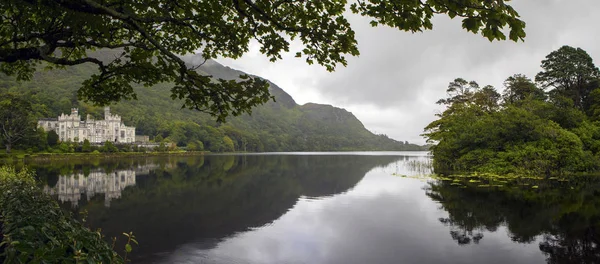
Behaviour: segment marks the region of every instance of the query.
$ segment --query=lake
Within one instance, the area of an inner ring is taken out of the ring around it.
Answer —
[[[471,179],[463,181],[424,177],[431,174],[430,157],[424,152],[365,152],[337,153],[277,153],[234,155],[213,155],[186,157],[144,157],[65,162],[38,163],[33,166],[45,191],[55,197],[65,209],[85,218],[88,226],[101,229],[109,237],[117,237],[117,250],[122,251],[125,232],[133,232],[141,244],[134,247],[131,257],[134,263],[220,263],[230,264],[321,263],[325,264],[370,263],[600,263],[600,186],[595,179],[586,179],[570,182],[551,180],[533,183],[527,180],[509,180],[505,186],[490,186]]]

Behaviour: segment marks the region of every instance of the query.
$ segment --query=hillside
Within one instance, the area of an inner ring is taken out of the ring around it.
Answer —
[[[137,100],[119,102],[111,106],[112,112],[121,115],[127,125],[137,126],[137,134],[149,135],[153,138],[159,136],[183,146],[190,144],[203,145],[205,149],[214,151],[321,151],[358,150],[419,150],[419,146],[394,140],[382,135],[376,135],[367,130],[361,122],[350,112],[333,106],[310,103],[299,106],[292,97],[274,83],[270,83],[270,91],[276,100],[255,108],[252,114],[229,118],[226,124],[218,124],[207,114],[181,108],[183,102],[170,99],[170,88],[168,84],[162,84],[151,87],[136,87]],[[77,90],[81,82],[94,73],[95,69],[92,65],[80,65],[62,70],[38,71],[32,81],[20,83],[11,78],[4,77],[0,78],[0,90],[31,94],[32,100],[41,105],[43,115],[52,117],[64,112],[69,112],[71,107],[78,107],[83,117],[88,113],[100,118],[102,108],[77,100]],[[210,74],[216,78],[233,79],[243,73],[210,60],[197,70],[203,73]],[[190,64],[196,65],[204,60],[197,56],[187,56],[183,58]],[[111,53],[100,53],[100,56],[108,57]]]

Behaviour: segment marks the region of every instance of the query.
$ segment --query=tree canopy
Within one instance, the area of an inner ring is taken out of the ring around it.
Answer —
[[[597,80],[600,76],[600,70],[594,64],[592,59],[588,53],[582,49],[568,46],[564,46],[552,52],[543,60],[541,66],[544,70],[536,75],[536,81],[540,83],[543,88],[554,88],[556,93],[571,99],[577,108],[582,109],[588,96],[593,89],[597,88]]]
[[[212,78],[195,70],[197,65],[187,65],[179,56],[200,51],[204,59],[221,57],[238,58],[248,51],[251,40],[259,43],[261,52],[274,61],[280,59],[283,52],[296,52],[296,56],[304,58],[308,64],[318,63],[332,72],[338,64],[346,65],[346,55],[355,56],[359,54],[354,33],[346,17],[350,12],[371,18],[371,25],[386,25],[400,30],[414,32],[432,29],[432,18],[437,14],[461,18],[464,30],[483,35],[491,41],[509,39],[517,42],[525,37],[525,24],[514,9],[508,4],[509,0],[441,0],[407,1],[371,0],[348,3],[342,0],[304,1],[276,0],[187,0],[177,1],[159,0],[151,1],[129,0],[6,0],[0,2],[0,72],[25,80],[30,79],[43,61],[45,67],[58,68],[87,63],[97,66],[98,72],[82,83],[78,93],[80,99],[104,105],[123,99],[136,99],[136,94],[131,83],[137,83],[149,86],[162,82],[172,83],[172,98],[183,99],[185,107],[210,113],[222,122],[230,114],[237,115],[250,111],[253,106],[264,103],[272,98],[268,90],[268,83],[260,78],[244,75],[235,81]],[[96,55],[104,49],[118,49],[120,53],[109,60]],[[296,39],[303,44],[299,50],[290,50],[290,43]]]
[[[33,113],[32,104],[22,96],[10,93],[0,93],[0,141],[5,145],[7,153],[10,153],[11,149],[15,143],[27,137],[27,135],[33,132],[35,127],[35,122]]]

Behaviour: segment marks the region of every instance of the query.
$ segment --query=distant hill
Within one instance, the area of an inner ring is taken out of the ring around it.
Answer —
[[[218,124],[207,114],[181,108],[183,102],[170,99],[170,88],[168,84],[161,84],[151,87],[135,87],[138,100],[119,102],[111,106],[112,112],[121,115],[126,125],[136,126],[136,133],[148,135],[152,138],[159,135],[164,139],[174,142],[179,146],[185,146],[192,142],[199,144],[212,151],[322,151],[363,150],[420,150],[424,147],[393,140],[384,135],[373,134],[351,113],[343,109],[328,105],[309,103],[299,106],[291,96],[274,83],[269,82],[271,94],[275,97],[275,102],[271,101],[254,109],[252,114],[229,118],[225,124]],[[38,71],[32,81],[19,83],[12,78],[0,77],[0,89],[31,94],[32,99],[43,106],[45,115],[51,117],[70,112],[71,107],[78,107],[82,116],[90,114],[99,118],[103,112],[101,108],[77,100],[77,89],[83,81],[97,70],[91,65],[80,65],[62,70]],[[216,78],[235,79],[243,72],[224,66],[213,60],[208,60],[197,70]],[[184,56],[184,60],[191,65],[197,65],[205,61],[199,56]],[[112,52],[101,52],[96,55],[104,59],[110,58]]]

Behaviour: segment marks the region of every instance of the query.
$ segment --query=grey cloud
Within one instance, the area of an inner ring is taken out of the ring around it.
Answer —
[[[530,1],[514,1],[514,6],[527,23],[527,35],[525,43],[514,43],[509,41],[493,42],[463,30],[458,19],[452,20],[445,17],[437,17],[434,22],[434,30],[422,33],[413,34],[402,32],[389,28],[371,28],[368,24],[368,19],[360,17],[352,17],[352,23],[357,33],[357,37],[362,56],[350,59],[348,68],[339,68],[336,73],[326,76],[320,81],[318,88],[323,94],[337,102],[348,104],[359,103],[371,103],[383,108],[410,108],[418,106],[417,98],[425,91],[431,89],[443,91],[445,87],[424,87],[427,79],[443,76],[447,78],[446,83],[457,77],[463,76],[475,78],[480,77],[482,83],[495,82],[499,80],[487,80],[483,78],[503,72],[505,78],[515,73],[514,69],[508,65],[496,67],[499,61],[507,60],[516,65],[524,64],[528,67],[513,67],[530,75],[535,74],[540,61],[547,53],[564,44],[561,35],[580,27],[586,27],[590,35],[596,30],[594,25],[600,24],[600,18],[592,14],[600,12],[600,2],[590,0],[586,1],[560,1],[532,0]],[[600,53],[591,42],[587,48],[590,53]],[[570,39],[566,42],[577,43],[577,39]],[[531,61],[532,57],[538,57],[538,61]]]
[[[450,81],[458,77],[477,81],[482,85],[491,84],[501,90],[503,80],[516,73],[521,73],[533,78],[539,70],[540,62],[547,54],[563,45],[568,45],[584,48],[595,60],[596,64],[600,63],[600,37],[597,26],[600,22],[600,0],[516,0],[511,2],[527,25],[525,42],[500,41],[490,42],[481,36],[464,31],[458,19],[452,20],[446,17],[436,17],[433,31],[412,34],[385,27],[372,28],[368,23],[368,19],[357,16],[350,17],[359,45],[361,56],[348,58],[348,67],[339,66],[334,73],[328,73],[318,65],[307,66],[303,60],[293,58],[293,54],[284,55],[284,60],[272,64],[263,56],[256,55],[258,50],[238,61],[222,60],[226,64],[269,79],[287,91],[300,103],[311,102],[331,104],[349,109],[372,131],[386,134],[392,138],[419,143],[425,142],[418,136],[425,126],[435,118],[434,114],[441,109],[433,103],[445,95],[445,89]]]

